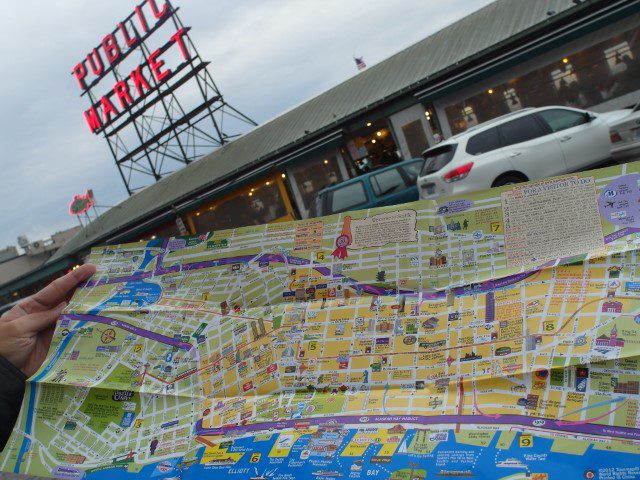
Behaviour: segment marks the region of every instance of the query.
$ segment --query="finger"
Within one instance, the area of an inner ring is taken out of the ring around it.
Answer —
[[[20,304],[15,305],[9,310],[0,315],[0,323],[7,322],[19,317],[30,313]]]
[[[18,334],[23,335],[33,335],[44,330],[54,325],[57,320],[66,306],[66,302],[62,302],[57,306],[55,308],[27,315],[21,318],[14,320],[14,322]]]
[[[65,300],[77,285],[91,277],[96,271],[96,267],[91,264],[85,264],[68,273],[64,276],[54,281],[42,290],[28,299],[22,304],[23,308],[29,309],[32,311],[42,310],[43,307],[50,308]]]

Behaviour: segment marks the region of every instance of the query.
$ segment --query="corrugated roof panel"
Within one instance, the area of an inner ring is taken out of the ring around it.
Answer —
[[[194,191],[207,188],[242,168],[247,168],[260,159],[301,141],[306,135],[304,131],[317,132],[415,84],[490,48],[549,19],[547,10],[553,10],[557,13],[576,7],[572,0],[498,0],[405,49],[263,125],[155,184],[139,192],[104,214],[77,235],[54,255],[53,260],[85,248],[111,233],[130,225],[185,198]]]

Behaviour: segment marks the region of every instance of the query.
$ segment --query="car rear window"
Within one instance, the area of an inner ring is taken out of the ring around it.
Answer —
[[[469,138],[466,148],[466,152],[472,155],[480,155],[500,148],[500,141],[497,128],[492,128],[488,130],[477,134]]]
[[[409,179],[412,184],[415,183],[424,163],[423,159],[418,161],[412,162],[400,167],[405,173]]]
[[[426,175],[437,172],[449,163],[452,159],[458,144],[449,144],[429,150],[423,154],[425,161],[422,170],[421,175]]]
[[[328,213],[336,213],[344,211],[363,204],[367,201],[365,190],[362,182],[356,182],[328,192]]]
[[[501,130],[505,147],[537,138],[541,137],[547,134],[541,125],[533,115],[528,115],[503,124],[499,127]]]
[[[382,196],[390,194],[406,188],[406,185],[404,180],[397,168],[395,168],[373,175],[372,178],[372,184],[374,192],[378,196]]]

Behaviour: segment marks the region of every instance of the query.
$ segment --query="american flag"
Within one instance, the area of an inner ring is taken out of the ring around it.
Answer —
[[[358,70],[363,70],[366,68],[366,64],[363,60],[363,57],[359,57],[359,58],[354,56],[354,59],[357,66]]]

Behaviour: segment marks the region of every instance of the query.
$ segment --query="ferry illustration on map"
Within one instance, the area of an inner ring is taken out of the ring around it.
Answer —
[[[276,473],[277,469],[264,471],[262,475],[259,473],[257,468],[254,468],[255,476],[249,478],[249,480],[270,480],[272,479],[274,474]]]

